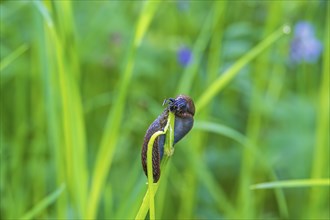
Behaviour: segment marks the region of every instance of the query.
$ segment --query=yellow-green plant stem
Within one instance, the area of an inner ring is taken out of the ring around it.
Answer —
[[[148,189],[150,192],[151,196],[149,196],[149,201],[150,219],[155,219],[155,215],[154,198],[154,185],[152,159],[152,155],[155,139],[159,136],[166,133],[169,125],[168,121],[167,124],[164,129],[163,131],[158,131],[153,134],[150,139],[148,143],[147,154],[147,163],[148,183]]]
[[[150,139],[148,143],[147,158],[148,182],[148,189],[146,193],[140,208],[137,214],[135,219],[144,219],[149,209],[150,211],[150,219],[155,219],[154,197],[159,185],[161,178],[155,185],[153,182],[152,158],[152,153],[153,145],[156,139],[159,135],[166,134],[166,139],[164,147],[164,156],[162,160],[161,166],[161,170],[165,170],[164,169],[169,157],[172,155],[173,151],[174,133],[174,129],[175,115],[171,112],[169,112],[167,123],[163,131],[158,131],[153,134]]]

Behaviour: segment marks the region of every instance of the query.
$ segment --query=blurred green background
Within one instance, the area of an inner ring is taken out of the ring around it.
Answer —
[[[156,196],[156,218],[172,219],[329,219],[329,183],[321,186],[320,179],[329,181],[329,1],[149,1],[0,1],[1,47],[1,180],[1,219],[131,219],[135,217],[147,188],[147,180],[142,170],[140,158],[141,147],[146,129],[163,110],[162,100],[182,94],[190,95],[196,102],[195,127],[175,148],[175,152],[162,175],[162,180]],[[276,182],[271,189],[249,189],[252,185],[264,182],[275,182],[280,180],[299,180],[289,188],[276,188]],[[302,178],[308,186],[302,187]]]

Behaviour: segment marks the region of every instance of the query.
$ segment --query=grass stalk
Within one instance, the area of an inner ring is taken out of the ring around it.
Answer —
[[[61,135],[55,138],[63,138],[63,147],[59,156],[63,162],[64,157],[66,166],[58,167],[65,170],[65,177],[68,188],[68,192],[76,210],[75,215],[81,218],[84,216],[87,193],[88,176],[86,158],[86,142],[84,120],[80,95],[77,83],[74,76],[76,69],[70,65],[70,60],[64,50],[64,48],[69,48],[68,43],[59,32],[60,32],[58,25],[55,24],[54,20],[49,11],[54,10],[50,5],[48,9],[42,2],[35,2],[36,7],[41,13],[44,20],[44,29],[47,36],[47,40],[46,47],[49,52],[49,62],[53,68],[51,71],[53,83],[55,83],[52,93],[58,95],[52,98],[55,103],[54,107],[61,110],[52,114],[59,114],[59,121],[54,122]],[[60,16],[53,11],[52,15]]]
[[[155,2],[147,1],[145,4],[140,14],[140,17],[137,22],[135,34],[131,45],[129,49],[126,65],[119,87],[119,92],[113,107],[110,111],[107,120],[104,132],[102,137],[100,147],[96,159],[95,166],[93,170],[92,183],[89,195],[89,202],[87,208],[87,213],[86,217],[90,219],[95,219],[102,190],[104,186],[106,178],[109,172],[113,157],[114,150],[117,144],[119,136],[120,124],[121,122],[129,87],[133,72],[133,68],[135,64],[136,51],[141,42],[144,35],[157,9],[159,2]]]
[[[60,130],[60,118],[57,109],[57,102],[56,89],[57,81],[55,77],[53,72],[55,67],[53,62],[51,62],[52,56],[51,48],[47,47],[43,47],[46,49],[41,49],[40,58],[42,66],[41,66],[43,86],[46,111],[46,116],[48,120],[47,133],[48,143],[50,146],[55,159],[56,179],[57,184],[65,182],[65,167],[63,161],[64,150],[62,142],[62,136]],[[56,204],[56,209],[57,219],[65,218],[65,209],[67,202],[66,196],[62,196]],[[49,33],[41,31],[42,35],[39,41],[46,45],[51,45]],[[47,28],[42,25],[41,28]]]

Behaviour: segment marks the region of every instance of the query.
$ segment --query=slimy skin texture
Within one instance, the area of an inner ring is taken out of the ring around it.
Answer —
[[[171,98],[165,100],[163,104],[168,104],[161,115],[150,125],[145,135],[143,144],[142,149],[141,157],[143,169],[147,177],[147,155],[148,143],[151,137],[155,132],[159,131],[163,131],[166,125],[168,116],[170,111],[175,114],[174,137],[174,145],[179,141],[190,131],[193,126],[194,120],[195,108],[193,100],[189,97],[184,95],[178,95],[175,99]],[[154,183],[158,182],[161,173],[160,168],[160,163],[164,153],[165,135],[161,135],[156,138],[153,146],[152,157],[153,175]]]

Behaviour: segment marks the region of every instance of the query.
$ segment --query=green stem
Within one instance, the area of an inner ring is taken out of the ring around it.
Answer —
[[[152,152],[153,146],[155,141],[158,136],[167,133],[164,148],[164,157],[161,163],[161,170],[164,170],[169,158],[173,153],[174,131],[174,127],[175,117],[173,113],[169,112],[167,123],[163,131],[158,131],[153,134],[148,142],[147,159],[148,184],[148,189],[144,197],[143,201],[135,219],[144,219],[149,209],[150,211],[150,219],[155,219],[154,197],[159,185],[161,178],[155,185],[153,182],[152,156]]]
[[[165,125],[164,131],[158,131],[153,134],[150,139],[148,143],[147,156],[147,163],[148,183],[148,189],[150,192],[151,196],[149,196],[149,205],[150,215],[150,219],[155,219],[155,215],[154,198],[154,185],[152,161],[152,155],[155,139],[159,136],[166,133],[168,129],[169,123],[169,121],[168,120],[166,127]]]

